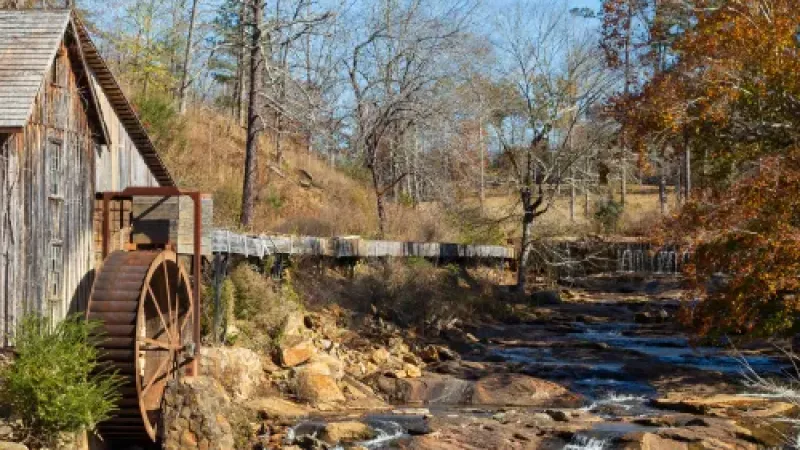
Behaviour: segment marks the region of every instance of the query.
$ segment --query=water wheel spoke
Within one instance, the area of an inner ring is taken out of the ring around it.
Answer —
[[[148,391],[155,383],[160,376],[167,376],[168,372],[167,370],[170,363],[173,362],[173,357],[164,358],[145,385],[143,387],[141,393],[142,397],[144,397]]]
[[[164,327],[164,331],[167,335],[169,340],[172,341],[174,340],[171,330],[165,318],[155,295],[150,285],[148,283],[147,289],[149,296],[158,314],[163,327]]]
[[[193,319],[194,310],[193,305],[189,304],[185,315],[182,323],[179,328],[180,335],[184,337],[185,328],[188,323],[189,323],[190,319]]]
[[[168,305],[169,320],[170,326],[175,324],[171,299],[172,294],[170,287],[169,275],[167,266],[167,262],[162,262],[164,282],[167,307]]]
[[[174,282],[175,290],[175,319],[174,323],[177,328],[176,336],[175,336],[179,344],[182,336],[182,329],[179,322],[180,314],[180,297],[181,277],[180,278],[181,272],[176,266],[175,275],[175,284]]]

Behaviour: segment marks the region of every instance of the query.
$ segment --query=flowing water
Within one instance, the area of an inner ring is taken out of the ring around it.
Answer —
[[[564,450],[603,450],[609,447],[610,443],[607,439],[595,438],[590,437],[580,434],[576,434],[573,438],[564,448]]]
[[[488,355],[477,358],[512,365],[515,371],[561,383],[586,397],[586,404],[580,409],[605,419],[586,431],[577,433],[564,448],[570,450],[591,450],[610,449],[617,438],[628,432],[653,430],[621,419],[647,418],[666,414],[650,405],[652,400],[662,395],[655,381],[664,373],[675,374],[680,377],[694,377],[702,381],[717,379],[737,379],[746,366],[761,374],[778,374],[785,365],[775,358],[763,355],[740,356],[735,352],[723,347],[693,347],[687,338],[666,327],[639,324],[621,319],[618,323],[611,320],[598,323],[573,322],[556,324],[534,324],[509,326],[496,330],[512,336],[488,347]],[[422,416],[410,417],[387,415],[369,415],[361,419],[373,428],[376,434],[375,438],[356,444],[370,449],[395,448],[397,442],[418,433],[419,424],[409,421],[422,420]],[[433,402],[431,412],[440,417],[493,414],[488,411],[470,411],[446,404],[439,405]],[[324,427],[324,422],[307,421],[296,426],[290,436],[317,435]]]
[[[520,372],[562,383],[587,398],[587,404],[581,409],[607,419],[588,431],[576,434],[564,449],[600,449],[613,448],[614,439],[633,431],[648,431],[645,427],[617,420],[621,418],[642,418],[662,415],[666,412],[651,406],[653,399],[661,396],[656,382],[665,373],[673,373],[703,381],[719,379],[742,380],[742,373],[752,370],[762,375],[779,375],[786,367],[786,363],[775,357],[763,355],[741,355],[728,347],[692,346],[688,339],[665,326],[644,325],[632,322],[616,322],[610,320],[599,323],[571,322],[567,327],[551,326],[551,332],[543,332],[538,324],[513,334],[513,338],[489,348],[490,358],[509,362],[521,366]],[[555,332],[562,328],[570,332]]]

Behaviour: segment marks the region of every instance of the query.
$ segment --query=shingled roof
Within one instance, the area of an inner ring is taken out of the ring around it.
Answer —
[[[35,98],[54,59],[60,43],[68,29],[72,28],[80,41],[85,63],[94,73],[99,84],[125,129],[159,184],[163,186],[174,186],[174,182],[142,124],[107,65],[98,52],[82,22],[70,10],[46,10],[36,9],[20,10],[0,9],[0,131],[21,129],[28,123]]]
[[[60,42],[69,23],[70,13],[63,11],[0,10],[0,128],[21,128],[25,126],[31,113],[32,106],[43,80],[44,75],[54,59]]]

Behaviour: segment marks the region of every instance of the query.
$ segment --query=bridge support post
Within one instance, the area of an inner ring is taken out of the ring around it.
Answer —
[[[214,254],[213,266],[214,276],[213,282],[214,284],[214,312],[212,333],[213,343],[219,343],[220,337],[223,341],[226,330],[220,330],[221,326],[222,312],[221,296],[222,284],[227,276],[228,262],[230,256],[226,256],[218,252]]]

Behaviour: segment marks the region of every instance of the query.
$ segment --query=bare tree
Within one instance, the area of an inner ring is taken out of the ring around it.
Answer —
[[[409,174],[388,170],[388,177],[381,168],[386,162],[394,168],[394,153],[386,150],[395,145],[407,131],[434,113],[438,105],[432,100],[440,90],[448,89],[445,81],[454,75],[456,66],[448,62],[448,57],[458,50],[474,5],[471,0],[455,0],[444,2],[434,2],[430,0],[410,0],[397,2],[381,2],[381,6],[369,8],[366,3],[359,6],[359,15],[365,9],[369,11],[361,20],[354,18],[346,54],[341,58],[353,99],[348,117],[352,127],[352,143],[363,158],[364,164],[371,174],[381,235],[385,234],[386,222],[385,196]]]
[[[190,84],[190,71],[192,64],[192,60],[194,48],[194,37],[195,25],[197,18],[198,0],[192,0],[191,5],[188,26],[184,55],[178,92],[179,100],[179,109],[182,114],[186,109],[186,103],[187,91]]]
[[[250,0],[251,18],[250,32],[251,36],[249,66],[250,72],[249,77],[250,83],[248,105],[247,132],[245,152],[245,163],[240,224],[245,227],[250,226],[253,219],[256,189],[255,183],[258,169],[257,162],[259,137],[263,129],[263,108],[258,94],[263,89],[264,69],[264,53],[262,47],[262,31],[263,5],[261,0]]]
[[[249,80],[247,134],[242,202],[241,225],[249,226],[252,222],[256,190],[258,143],[259,137],[266,127],[265,115],[269,109],[273,116],[285,117],[287,100],[286,89],[290,75],[288,68],[288,54],[290,45],[312,31],[315,26],[331,17],[331,13],[326,11],[310,16],[301,15],[312,0],[296,0],[294,13],[285,20],[280,13],[280,7],[270,21],[264,23],[264,3],[260,0],[249,0],[250,6]],[[268,74],[271,87],[278,86],[279,97],[274,97],[272,89],[268,89],[265,81]],[[278,52],[279,66],[274,65],[276,48]],[[276,141],[282,139],[279,131]]]
[[[602,65],[590,35],[573,36],[569,15],[564,6],[533,8],[519,3],[515,14],[499,26],[505,32],[496,45],[507,61],[504,77],[507,85],[511,87],[509,109],[495,118],[493,125],[495,134],[510,165],[510,174],[522,210],[517,289],[524,292],[533,236],[533,227],[536,219],[548,211],[564,178],[592,145],[571,146],[571,137],[590,109],[603,99],[611,85],[611,77]]]

